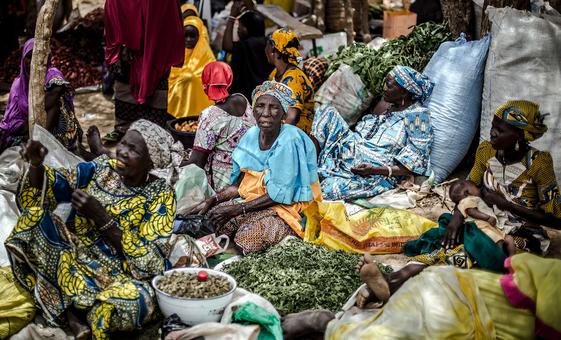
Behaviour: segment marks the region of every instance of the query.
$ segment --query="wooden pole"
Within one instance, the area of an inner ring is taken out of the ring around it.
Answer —
[[[44,89],[48,58],[50,51],[50,40],[52,33],[54,15],[60,0],[46,0],[39,13],[37,18],[37,22],[35,32],[35,39],[31,63],[29,91],[29,129],[30,137],[32,136],[34,124],[38,124],[42,126],[46,126],[45,95]]]

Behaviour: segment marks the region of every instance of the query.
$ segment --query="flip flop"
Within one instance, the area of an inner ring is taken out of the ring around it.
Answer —
[[[124,135],[123,133],[116,130],[113,130],[113,131],[105,135],[102,139],[103,142],[106,143],[117,143],[122,139]]]

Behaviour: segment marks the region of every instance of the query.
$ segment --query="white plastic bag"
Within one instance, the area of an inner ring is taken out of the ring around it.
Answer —
[[[337,109],[342,118],[351,126],[355,124],[361,116],[364,111],[369,107],[373,99],[373,96],[358,75],[354,74],[351,67],[343,63],[325,82],[316,93],[314,99],[315,99],[316,109],[324,105],[331,106]]]
[[[182,169],[179,175],[179,179],[175,185],[177,204],[177,214],[186,215],[196,206],[207,198],[215,194],[214,190],[212,188],[208,183],[208,179],[204,170],[193,164],[190,164]]]
[[[552,154],[557,179],[561,178],[561,149],[559,145],[559,137],[561,133],[561,16],[545,16],[540,18],[527,12],[508,8],[498,8],[488,7],[487,12],[492,25],[491,32],[493,39],[491,44],[486,66],[484,83],[481,124],[481,140],[488,140],[492,121],[495,112],[498,107],[508,101],[517,99],[534,101],[539,104],[541,113],[551,113],[544,120],[549,129],[543,137],[531,144],[538,149]]]

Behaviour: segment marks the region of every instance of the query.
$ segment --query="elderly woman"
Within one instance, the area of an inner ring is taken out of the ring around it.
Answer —
[[[383,100],[387,107],[385,111],[364,116],[353,132],[336,110],[330,107],[321,108],[316,113],[311,134],[317,139],[320,149],[319,162],[319,171],[324,198],[331,200],[351,199],[375,196],[394,187],[399,177],[416,174],[428,176],[430,151],[433,137],[429,111],[421,105],[431,94],[433,85],[428,78],[405,66],[396,66],[386,78],[383,95]]]
[[[150,278],[169,268],[166,258],[168,251],[168,239],[172,231],[176,205],[174,191],[165,180],[152,175],[152,170],[168,168],[180,163],[179,144],[173,144],[173,138],[162,128],[145,120],[139,120],[133,124],[117,147],[116,159],[98,158],[97,162],[81,163],[74,169],[53,169],[42,164],[48,151],[39,142],[30,141],[22,153],[30,164],[29,173],[18,190],[17,199],[22,214],[6,243],[14,275],[19,283],[30,291],[47,321],[54,325],[60,324],[66,316],[78,338],[87,337],[89,330],[80,324],[82,315],[86,319],[95,338],[107,339],[110,332],[138,329],[153,317],[156,306],[155,296],[149,282]],[[65,223],[53,212],[57,205],[64,202],[71,202],[72,209]]]
[[[285,84],[292,89],[295,104],[288,109],[286,120],[287,124],[295,125],[309,134],[312,127],[314,103],[314,92],[312,83],[303,70],[299,68],[299,64],[302,58],[298,49],[300,43],[295,32],[282,27],[273,32],[269,37],[266,46],[265,51],[267,59],[271,65],[275,68],[268,79]]]
[[[199,207],[200,213],[205,213],[211,208],[207,215],[218,225],[218,233],[229,235],[244,254],[261,251],[279,242],[288,235],[303,236],[303,230],[300,213],[313,202],[322,200],[317,173],[316,154],[314,144],[303,131],[293,126],[282,123],[290,106],[294,104],[290,88],[279,82],[266,82],[256,89],[254,96],[254,116],[257,122],[257,127],[253,127],[246,133],[233,153],[232,185],[207,200]]]
[[[209,99],[217,103],[202,111],[200,116],[192,152],[188,163],[195,164],[207,172],[209,183],[216,192],[229,186],[232,168],[232,153],[247,130],[255,124],[251,106],[246,98],[240,94],[229,95],[229,91],[233,78],[232,70],[228,64],[221,62],[211,62],[204,69],[202,75],[203,88]]]

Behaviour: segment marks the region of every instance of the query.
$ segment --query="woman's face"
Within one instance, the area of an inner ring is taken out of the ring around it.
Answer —
[[[269,64],[273,64],[274,59],[273,48],[270,42],[267,42],[265,48],[265,52],[267,60]]]
[[[32,53],[30,52],[25,56],[24,61],[26,69],[26,70],[29,74],[31,67]]]
[[[501,119],[495,116],[493,119],[490,134],[490,142],[495,150],[509,150],[514,149],[516,142],[520,140],[521,136],[522,130],[508,124]]]
[[[199,39],[199,33],[196,27],[189,25],[184,28],[185,40],[185,48],[190,49],[194,49]]]
[[[261,95],[256,101],[254,108],[254,116],[256,120],[258,126],[260,130],[266,133],[275,133],[279,131],[282,124],[282,120],[284,119],[285,113],[282,106],[278,100],[274,97],[269,95]]]
[[[383,91],[383,98],[386,102],[394,104],[398,104],[402,102],[405,97],[407,96],[408,92],[397,83],[393,77],[388,76],[385,81]]]
[[[116,151],[116,156],[117,162],[116,169],[119,174],[125,179],[136,182],[145,179],[152,168],[152,162],[150,159],[147,146],[143,138],[139,132],[130,129],[125,135],[117,146]]]

